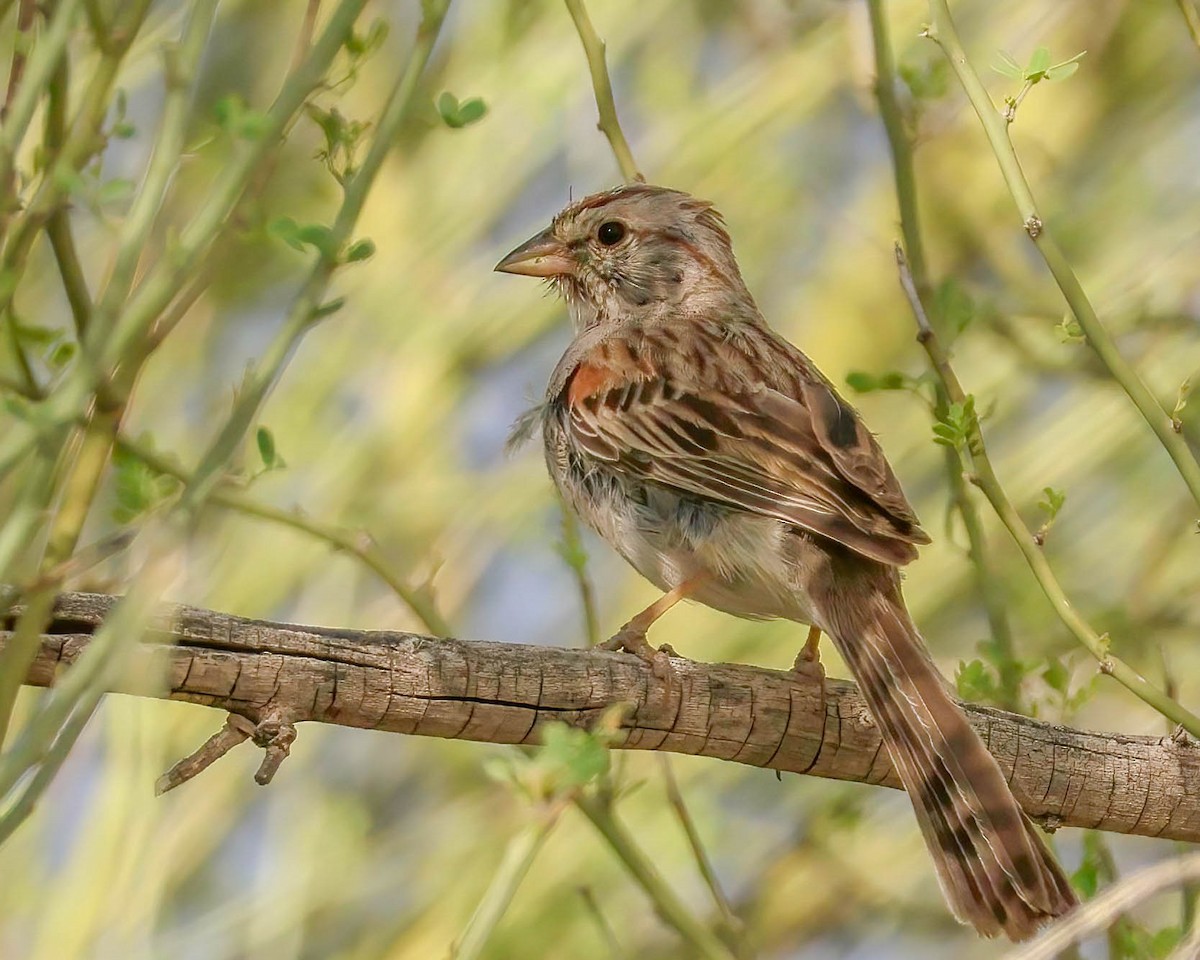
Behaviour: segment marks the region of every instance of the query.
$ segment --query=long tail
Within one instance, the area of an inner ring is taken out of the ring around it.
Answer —
[[[928,654],[902,600],[894,573],[880,571],[868,590],[838,591],[822,612],[832,637],[855,677],[912,802],[946,899],[957,917],[990,938],[1002,932],[1014,941],[1031,937],[1041,924],[1070,910],[1077,902],[1069,882],[1018,804],[998,766],[972,728]]]

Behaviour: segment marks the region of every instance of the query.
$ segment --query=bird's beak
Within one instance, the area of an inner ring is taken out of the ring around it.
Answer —
[[[566,247],[553,235],[552,228],[547,228],[520,245],[504,257],[493,269],[498,272],[546,278],[574,273],[575,264]]]

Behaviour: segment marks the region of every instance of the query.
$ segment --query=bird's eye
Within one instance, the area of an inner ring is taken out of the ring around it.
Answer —
[[[617,221],[607,221],[600,226],[597,233],[597,237],[601,244],[608,246],[614,245],[622,240],[626,234],[626,229],[624,225]]]

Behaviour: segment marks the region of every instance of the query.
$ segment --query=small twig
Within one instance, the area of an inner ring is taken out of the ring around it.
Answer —
[[[62,727],[18,798],[0,817],[0,846],[26,820],[36,807],[37,802],[52,782],[94,713],[99,701],[99,695],[81,700]]]
[[[1200,49],[1200,16],[1192,0],[1177,0],[1178,5],[1184,18],[1189,33],[1195,45]]]
[[[593,919],[601,937],[607,946],[611,957],[615,960],[621,960],[624,954],[613,928],[603,913],[592,889],[587,886],[579,887],[580,895],[589,914]]]
[[[949,11],[947,0],[930,0],[932,26],[924,34],[934,40],[945,55],[979,118],[1025,229],[1049,269],[1089,344],[1148,424],[1172,460],[1196,503],[1200,506],[1200,465],[1183,435],[1175,431],[1171,418],[1132,365],[1122,355],[1108,330],[1101,321],[1068,260],[1053,238],[1037,208],[1029,185],[1009,136],[1008,125],[1002,113],[996,109],[982,82],[967,57]]]
[[[16,28],[17,33],[11,60],[6,95],[0,111],[0,123],[7,118],[10,106],[20,85],[24,70],[27,56],[26,49],[31,40],[32,29],[37,8],[36,0],[19,0]]]
[[[1200,718],[1161,691],[1111,652],[1109,638],[1096,632],[1077,611],[1060,585],[1033,534],[1007,496],[990,462],[979,423],[975,421],[971,425],[966,447],[973,466],[973,481],[982,491],[1019,548],[1039,585],[1061,621],[1098,662],[1101,672],[1111,675],[1147,704],[1194,735],[1200,737]],[[918,340],[924,348],[940,382],[953,403],[965,403],[967,396],[936,334],[930,326],[919,301],[914,295],[914,285],[901,249],[897,246],[896,254],[901,284],[910,301],[918,327]]]
[[[451,957],[455,960],[474,960],[479,956],[501,918],[507,910],[538,853],[558,822],[563,808],[560,803],[546,809],[539,817],[511,839],[485,893],[468,922],[467,926],[458,942],[451,949]]]
[[[601,641],[598,615],[595,599],[595,591],[587,570],[587,557],[580,532],[578,520],[565,502],[560,500],[562,538],[561,545],[561,553],[575,580],[580,598],[586,640],[588,647],[596,647]]]
[[[202,772],[236,746],[250,738],[254,732],[254,725],[247,719],[236,714],[228,714],[224,725],[193,753],[177,762],[155,782],[155,794],[160,796],[186,782]]]
[[[1112,885],[1053,925],[1029,945],[1009,952],[1003,960],[1052,960],[1070,945],[1105,927],[1122,914],[1163,890],[1173,888],[1187,881],[1200,879],[1200,854],[1193,854],[1186,857],[1165,861],[1139,871]]]
[[[676,780],[670,760],[665,756],[659,756],[660,763],[663,773],[668,801],[684,831],[698,868],[710,892],[725,925],[732,934],[739,934],[744,925],[734,912],[727,896],[724,891]]]
[[[267,718],[258,723],[254,728],[253,737],[255,743],[264,749],[264,757],[254,776],[256,783],[265,786],[271,782],[282,763],[290,755],[290,748],[297,735],[295,725],[284,716],[276,712],[269,712]]]
[[[15,168],[16,155],[44,90],[60,60],[65,55],[72,25],[81,0],[62,0],[45,30],[34,47],[31,56],[21,58],[18,82],[14,85],[11,78],[4,110],[4,122],[0,129],[0,191],[7,192],[10,188]],[[22,0],[21,13],[36,5]],[[17,57],[14,53],[14,70],[17,70]]]
[[[586,795],[576,799],[576,806],[593,824],[602,835],[636,881],[650,898],[662,919],[676,930],[692,948],[694,956],[710,960],[737,960],[725,945],[690,913],[644,852],[637,845],[624,826],[614,815],[610,801],[605,797]]]
[[[1184,929],[1190,932],[1168,956],[1165,960],[1196,960],[1200,955],[1200,924],[1196,924],[1193,919]],[[1190,885],[1195,886],[1194,879]]]
[[[290,72],[298,69],[310,49],[321,4],[321,0],[308,0],[305,12],[293,51],[290,67]]]
[[[431,600],[420,590],[409,585],[390,565],[369,535],[347,530],[302,514],[259,502],[247,493],[219,485],[211,495],[212,502],[240,513],[291,528],[320,540],[334,549],[351,555],[373,572],[397,595],[424,627],[439,636],[449,636],[453,631]],[[156,471],[179,479],[185,486],[191,482],[191,476],[171,458],[162,455],[127,437],[118,439],[118,448],[136,457]]]
[[[605,135],[615,156],[622,175],[627,182],[644,181],[619,122],[605,55],[605,44],[598,36],[590,20],[583,0],[565,0],[568,11],[574,23],[582,44],[588,64],[599,115],[598,129]]]
[[[378,172],[391,151],[445,18],[449,0],[426,0],[410,59],[395,81],[375,128],[375,135],[361,164],[346,184],[343,201],[310,274],[292,303],[283,325],[266,349],[258,365],[250,372],[227,421],[206,449],[179,504],[180,510],[192,512],[202,504],[220,480],[222,470],[243,439],[259,409],[278,380],[295,347],[321,316],[324,298],[333,275],[341,265],[344,247],[349,241]]]
[[[920,226],[918,195],[912,143],[896,93],[896,70],[888,32],[883,0],[868,0],[867,5],[871,30],[876,72],[874,89],[890,150],[901,228],[910,268],[909,301],[917,305],[918,322],[932,329],[926,312],[935,305]],[[976,504],[963,477],[963,464],[958,451],[946,446],[943,450],[943,465],[953,504],[962,520],[977,589],[987,617],[995,651],[999,678],[998,701],[1008,709],[1020,709],[1022,672],[1016,654],[1004,591],[987,546],[986,536]],[[944,387],[935,389],[934,415],[940,420],[947,414],[948,400]]]

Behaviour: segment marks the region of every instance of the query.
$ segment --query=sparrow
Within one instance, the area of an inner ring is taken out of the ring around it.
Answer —
[[[1077,904],[1073,890],[933,662],[905,606],[898,573],[929,541],[877,441],[853,409],[803,353],[769,328],[743,280],[722,218],[710,203],[676,190],[637,182],[583,198],[560,212],[548,227],[502,258],[495,270],[546,279],[563,295],[576,333],[550,379],[540,418],[548,471],[566,503],[664,596],[629,621],[610,644],[648,658],[647,628],[678,600],[689,599],[746,619],[783,618],[811,626],[798,665],[814,661],[821,631],[830,637],[855,677],[916,814],[952,913],[984,935],[1024,939]]]

